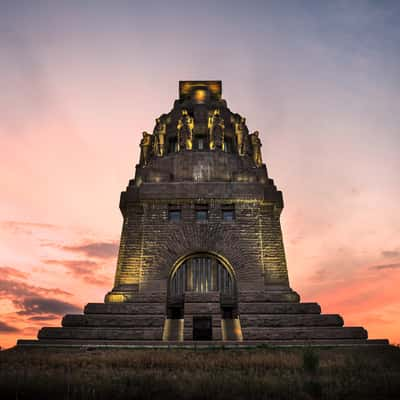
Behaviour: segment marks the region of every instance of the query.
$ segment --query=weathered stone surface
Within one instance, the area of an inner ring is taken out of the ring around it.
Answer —
[[[367,331],[360,327],[302,327],[262,328],[248,327],[246,328],[242,327],[243,336],[244,340],[297,340],[320,339],[367,339]]]
[[[22,339],[18,340],[18,347],[76,347],[81,348],[87,347],[92,348],[97,346],[101,347],[120,348],[162,348],[166,349],[173,348],[187,348],[192,349],[205,348],[215,349],[221,348],[225,349],[246,348],[256,348],[261,345],[276,346],[281,346],[285,347],[290,346],[361,346],[375,346],[379,347],[389,345],[388,340],[384,339],[333,339],[283,340],[274,340],[230,341],[225,340],[223,341],[167,341],[135,340],[96,340],[90,339],[82,340],[64,339],[50,340],[44,339],[39,341],[35,340],[25,340]]]
[[[162,315],[135,315],[113,314],[100,314],[78,315],[69,314],[65,316],[62,321],[62,326],[67,327],[86,327],[90,326],[97,327],[162,327],[166,318]]]
[[[138,329],[130,328],[110,328],[100,327],[102,328],[94,327],[90,328],[72,327],[64,327],[62,328],[43,328],[39,331],[38,338],[41,339],[73,339],[77,340],[82,339],[111,340],[162,340],[162,327],[156,328],[136,328]]]
[[[204,315],[213,314],[219,314],[221,313],[220,304],[218,303],[185,303],[185,316],[188,314],[206,314]]]
[[[304,314],[270,314],[248,315],[240,315],[241,326],[244,327],[291,327],[295,326],[299,327],[304,326],[343,326],[343,321],[342,317],[338,315]]]
[[[245,303],[239,302],[239,315],[250,314],[309,314],[319,314],[321,310],[320,306],[316,303]]]
[[[85,306],[84,313],[87,314],[140,314],[144,315],[149,314],[158,314],[165,315],[166,309],[165,304],[161,303],[89,303]]]
[[[244,303],[257,302],[278,302],[276,303],[285,302],[289,302],[298,303],[300,299],[299,295],[295,292],[291,291],[276,291],[278,292],[269,291],[271,292],[265,291],[260,292],[256,291],[249,292],[239,292],[239,301]]]
[[[211,291],[213,292],[203,293],[189,292],[185,292],[184,299],[185,304],[190,303],[210,303],[214,302],[219,304],[218,305],[219,307],[220,299],[220,292],[216,291]]]
[[[165,305],[166,296],[167,298],[167,293],[165,292],[159,292],[153,293],[149,292],[151,293],[135,293],[132,298],[131,301],[137,303],[164,303]]]

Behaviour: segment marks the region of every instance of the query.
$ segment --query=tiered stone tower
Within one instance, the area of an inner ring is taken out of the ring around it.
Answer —
[[[121,196],[120,207],[124,219],[114,287],[106,296],[104,304],[88,303],[82,315],[65,315],[61,328],[41,328],[38,341],[19,341],[19,345],[131,345],[201,341],[238,343],[303,344],[367,344],[367,332],[361,327],[344,327],[340,315],[323,315],[317,303],[301,303],[298,295],[289,285],[280,221],[283,204],[282,195],[269,177],[261,156],[261,144],[258,132],[250,133],[242,116],[231,112],[221,94],[221,81],[180,81],[179,97],[170,113],[159,116],[152,134],[144,132],[140,145],[141,153],[135,176]]]

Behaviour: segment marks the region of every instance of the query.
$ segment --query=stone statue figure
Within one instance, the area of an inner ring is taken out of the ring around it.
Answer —
[[[237,148],[238,154],[242,156],[246,154],[246,124],[245,126],[246,119],[243,117],[238,117],[240,118],[234,121],[235,128],[235,132],[237,143]]]
[[[140,159],[140,164],[143,165],[147,165],[148,162],[151,156],[152,148],[153,136],[147,132],[142,132],[143,137],[140,143],[141,150]]]
[[[194,119],[189,115],[187,110],[183,108],[181,117],[178,122],[177,128],[178,132],[178,140],[179,150],[192,150],[193,133],[194,125]]]
[[[216,108],[209,116],[208,124],[210,140],[210,149],[223,149],[224,137],[224,131],[225,127],[223,118],[220,115],[220,111]]]
[[[258,167],[262,166],[261,146],[261,141],[259,138],[259,133],[260,132],[256,131],[250,135],[250,140],[252,151],[252,156],[253,160],[257,166]]]
[[[154,153],[158,156],[164,156],[165,152],[166,130],[166,124],[161,118],[157,118],[156,121],[156,125],[154,131]]]

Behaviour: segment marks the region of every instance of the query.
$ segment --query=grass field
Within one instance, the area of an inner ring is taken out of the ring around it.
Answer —
[[[167,399],[230,399],[375,399],[400,399],[400,347],[389,347],[329,348],[266,348],[242,350],[131,350],[127,349],[115,350],[9,350],[0,352],[0,399],[11,399]]]

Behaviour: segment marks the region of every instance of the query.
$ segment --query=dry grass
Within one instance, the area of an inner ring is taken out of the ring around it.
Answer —
[[[396,347],[381,348],[279,349],[219,350],[97,350],[88,351],[34,350],[12,350],[0,352],[0,399],[155,399],[230,399],[374,399],[398,399],[400,395],[400,349]]]

